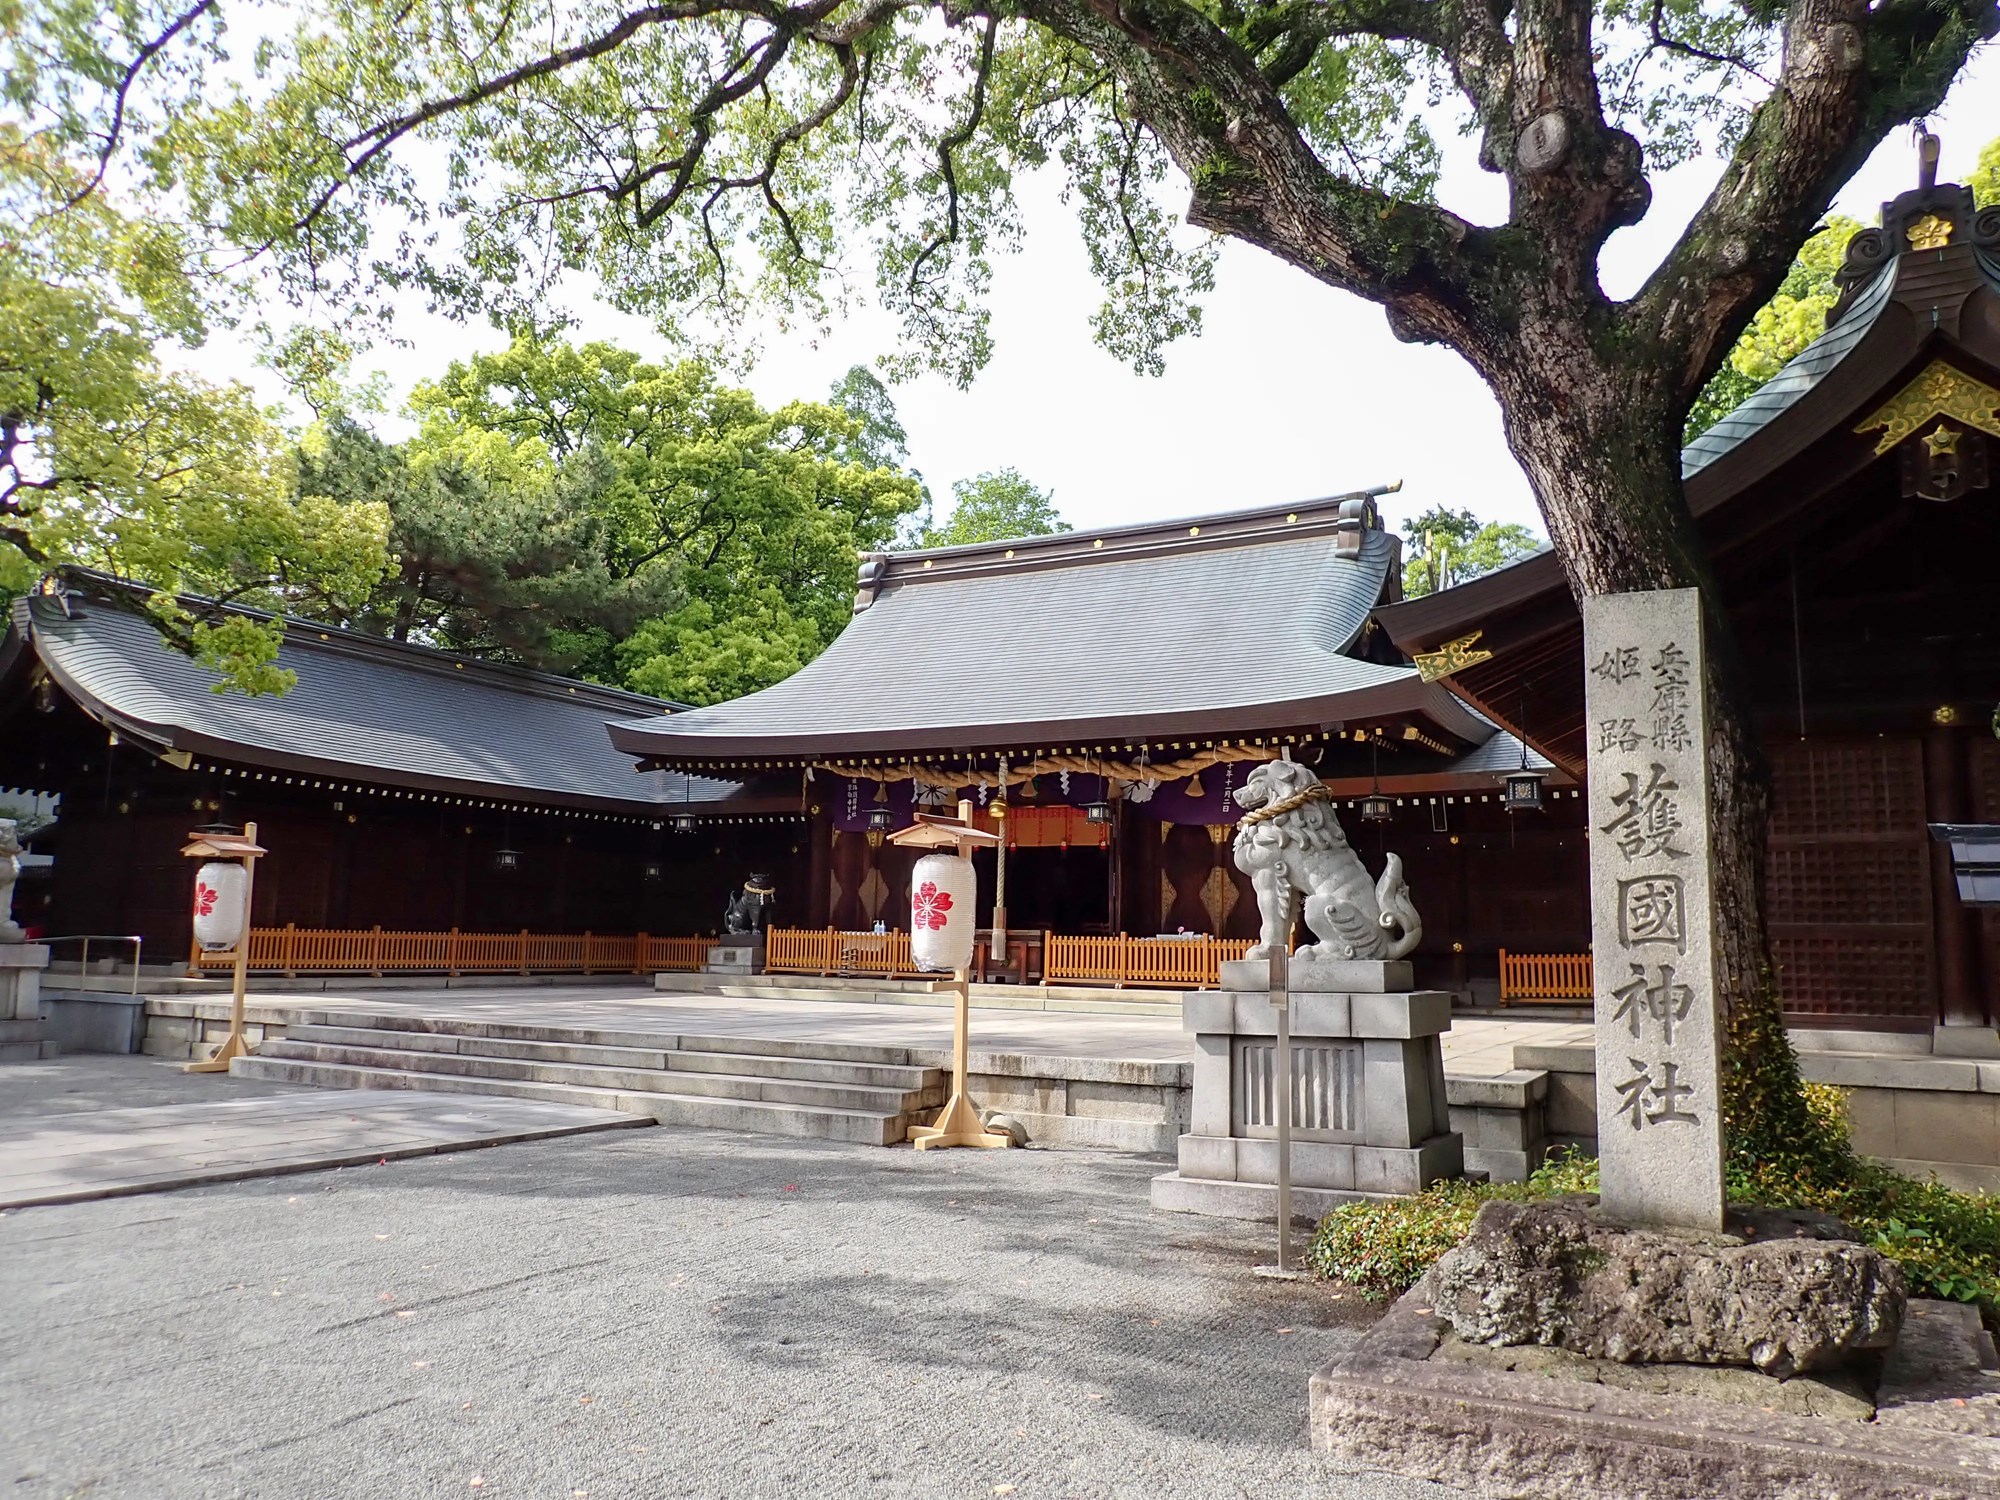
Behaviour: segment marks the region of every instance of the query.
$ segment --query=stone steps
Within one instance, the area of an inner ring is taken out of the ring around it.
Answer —
[[[903,1049],[845,1047],[789,1040],[658,1036],[457,1020],[341,1016],[338,1025],[300,1026],[231,1065],[235,1074],[324,1087],[405,1089],[492,1094],[592,1106],[649,1116],[659,1123],[888,1145],[904,1141],[909,1125],[926,1121],[945,1102],[943,1071],[909,1065]],[[831,1050],[871,1054],[854,1058],[818,1056]],[[535,1032],[535,1036],[489,1034]]]
[[[653,977],[656,990],[707,995],[730,999],[912,1005],[940,1007],[954,1003],[950,986],[929,981],[806,975],[729,975],[706,973],[662,973]],[[1118,1015],[1179,1017],[1180,990],[1059,984],[1045,985],[973,984],[970,1003],[976,1008]]]

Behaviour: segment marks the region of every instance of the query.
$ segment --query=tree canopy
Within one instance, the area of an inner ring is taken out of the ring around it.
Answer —
[[[953,487],[954,505],[943,523],[924,522],[911,541],[917,547],[947,547],[1072,531],[1073,527],[1056,512],[1052,494],[1041,490],[1010,466],[956,482]]]
[[[419,431],[392,449],[350,424],[322,428],[323,457],[307,452],[307,489],[344,496],[379,494],[391,514],[398,573],[347,618],[363,629],[595,677],[682,702],[713,702],[770,684],[812,659],[843,626],[851,607],[856,552],[886,545],[919,501],[918,481],[882,460],[894,404],[881,405],[870,423],[835,405],[798,401],[770,411],[697,359],[660,365],[614,346],[521,337],[502,353],[470,359],[415,387],[409,404]]]
[[[362,600],[387,567],[385,510],[377,504],[340,505],[294,492],[287,438],[240,384],[217,385],[162,366],[159,346],[198,343],[207,332],[204,302],[184,270],[186,250],[178,231],[158,219],[123,215],[86,188],[88,175],[34,139],[0,127],[0,210],[10,228],[0,235],[0,592],[22,593],[40,574],[79,564],[155,586],[151,610],[170,640],[218,671],[218,685],[253,692],[282,691],[290,676],[274,666],[279,631],[241,617],[191,611],[173,597],[181,589],[273,609],[300,605],[341,610]]]
[[[1415,597],[1453,586],[1532,554],[1544,544],[1528,527],[1516,523],[1482,522],[1470,509],[1433,506],[1402,524],[1409,543],[1403,569],[1403,589],[1406,596]]]

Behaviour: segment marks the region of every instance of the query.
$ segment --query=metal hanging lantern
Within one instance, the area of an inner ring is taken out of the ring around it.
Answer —
[[[1540,811],[1544,805],[1542,788],[1545,772],[1530,767],[1528,759],[1528,746],[1525,738],[1519,738],[1521,760],[1518,770],[1508,772],[1503,779],[1503,805],[1509,813]],[[1525,697],[1528,684],[1524,682],[1519,712],[1519,722],[1525,724]]]
[[[1110,824],[1113,819],[1113,809],[1105,794],[1109,785],[1103,775],[1101,758],[1097,763],[1097,774],[1100,784],[1097,797],[1083,804],[1083,811],[1088,823],[1099,825]]]
[[[654,883],[661,881],[664,875],[663,865],[658,859],[646,861],[642,867],[642,879],[647,882]]]
[[[503,847],[496,850],[493,855],[493,865],[496,871],[505,874],[513,873],[519,869],[522,857],[521,851],[508,847]]]
[[[1508,774],[1504,779],[1503,804],[1509,813],[1541,811],[1544,805],[1542,786],[1546,774],[1523,765],[1522,769]]]
[[[878,833],[885,833],[893,827],[894,820],[892,810],[887,806],[878,805],[870,808],[867,817],[867,826],[869,830]]]
[[[924,971],[956,971],[970,967],[974,952],[976,916],[976,882],[972,862],[956,854],[932,853],[918,860],[911,872],[911,953],[913,965]]]
[[[1371,792],[1360,801],[1360,816],[1363,821],[1381,823],[1392,821],[1393,811],[1391,800],[1381,792],[1379,781],[1379,751],[1380,735],[1378,729],[1371,747],[1374,759]]]

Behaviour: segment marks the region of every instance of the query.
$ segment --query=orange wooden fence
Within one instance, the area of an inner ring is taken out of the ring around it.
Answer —
[[[250,930],[248,968],[269,973],[334,972],[381,974],[389,972],[484,973],[650,973],[663,970],[700,970],[716,940],[711,938],[628,935],[507,933],[447,931],[339,930],[290,926]],[[190,957],[190,971],[228,969],[234,964],[233,952],[207,953],[195,948]]]
[[[1588,952],[1579,954],[1514,954],[1502,949],[1500,953],[1500,999],[1503,1006],[1513,1000],[1552,1002],[1587,1000],[1593,996],[1592,957]]]
[[[1051,935],[1045,941],[1043,983],[1075,982],[1116,985],[1155,985],[1182,988],[1216,987],[1219,983],[1219,963],[1224,960],[1241,958],[1253,944],[1249,939],[1096,937]]]
[[[807,929],[772,928],[767,935],[766,972],[826,975],[856,975],[880,977],[935,977],[917,969],[911,958],[908,932],[873,933]]]

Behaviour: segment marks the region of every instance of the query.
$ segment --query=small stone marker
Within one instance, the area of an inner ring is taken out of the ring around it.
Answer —
[[[1713,865],[1706,749],[1705,660],[1698,591],[1690,589],[1588,597],[1583,603],[1598,1129],[1602,1207],[1611,1218],[1634,1224],[1713,1229],[1721,1227],[1724,1203],[1717,986],[1712,931]]]

